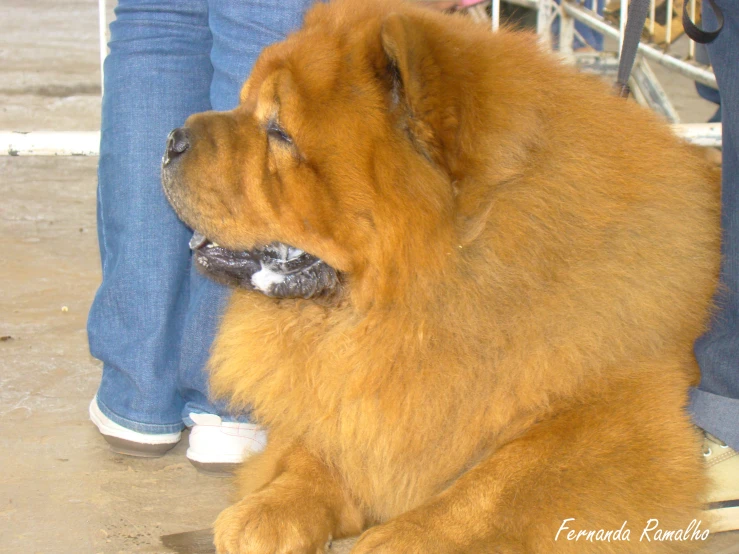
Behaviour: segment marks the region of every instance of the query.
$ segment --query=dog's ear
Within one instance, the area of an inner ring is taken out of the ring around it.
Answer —
[[[387,17],[383,23],[381,31],[381,42],[388,61],[388,72],[392,80],[395,96],[393,100],[399,103],[402,93],[411,107],[418,104],[422,97],[424,69],[428,70],[434,63],[431,53],[422,29],[407,16],[402,14],[394,13]]]
[[[438,157],[443,150],[443,142],[451,127],[456,126],[454,102],[445,91],[441,69],[434,57],[434,51],[432,42],[423,19],[393,12],[384,21],[381,28],[381,43],[387,61],[386,73],[390,88],[390,97],[391,109],[398,113],[399,121],[419,150],[430,159],[441,162]]]

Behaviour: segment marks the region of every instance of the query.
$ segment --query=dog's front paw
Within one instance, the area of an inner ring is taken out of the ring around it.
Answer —
[[[442,553],[450,551],[444,547],[443,543],[433,538],[432,530],[421,524],[401,516],[384,524],[370,528],[362,535],[352,550],[350,554],[419,554]]]
[[[278,493],[268,488],[264,490],[246,497],[220,514],[214,525],[214,540],[217,554],[324,554],[331,537],[328,525],[328,515],[324,513],[315,502],[289,501],[280,497]]]

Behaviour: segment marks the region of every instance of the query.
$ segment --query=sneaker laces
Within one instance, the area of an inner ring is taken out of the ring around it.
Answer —
[[[728,448],[728,444],[722,441],[715,436],[711,434],[704,430],[703,456],[708,457],[712,455],[713,449],[718,448],[724,449]]]

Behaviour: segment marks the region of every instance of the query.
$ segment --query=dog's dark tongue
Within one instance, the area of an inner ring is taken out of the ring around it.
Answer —
[[[247,251],[231,251],[211,242],[203,235],[196,231],[190,241],[190,248],[193,250],[196,262],[200,268],[218,281],[250,290],[255,290],[274,298],[301,298],[308,299],[329,294],[339,288],[339,281],[336,271],[321,260],[296,248],[279,243],[274,243],[264,248]]]

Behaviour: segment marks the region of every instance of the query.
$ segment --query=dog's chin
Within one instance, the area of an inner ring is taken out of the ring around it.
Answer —
[[[273,243],[263,248],[241,251],[229,250],[211,241],[201,233],[196,231],[190,242],[196,264],[202,271],[217,281],[228,285],[259,292],[273,298],[296,298],[309,299],[332,296],[338,293],[341,287],[341,280],[338,272],[320,259],[299,249],[280,243]]]

